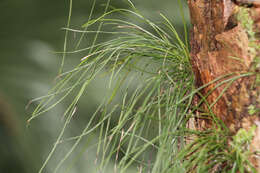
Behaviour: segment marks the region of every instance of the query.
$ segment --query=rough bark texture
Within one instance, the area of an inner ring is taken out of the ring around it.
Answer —
[[[191,61],[193,66],[193,70],[196,77],[196,84],[198,87],[207,84],[217,78],[228,74],[233,73],[232,77],[252,71],[253,60],[260,54],[259,52],[252,52],[248,32],[245,27],[242,26],[241,22],[236,20],[235,15],[240,10],[239,4],[235,3],[230,0],[188,0],[190,11],[192,25],[191,38]],[[247,130],[253,125],[257,126],[254,139],[251,144],[251,151],[253,152],[260,149],[260,116],[258,112],[253,115],[249,115],[249,106],[253,104],[256,108],[260,108],[259,97],[260,90],[259,86],[254,85],[255,79],[255,75],[245,77],[241,77],[232,83],[227,83],[218,87],[206,97],[207,101],[212,106],[211,109],[215,115],[221,119],[229,128],[232,132],[236,133],[241,127]],[[260,25],[260,10],[257,4],[251,4],[250,11],[251,17],[254,21],[254,30],[258,32]],[[204,129],[211,126],[211,122],[202,118],[198,118],[196,124],[196,129]],[[220,82],[231,77],[226,77],[206,87],[202,91],[202,95],[206,95]],[[260,173],[260,160],[252,156],[251,161]],[[208,110],[208,106],[204,103],[203,107]],[[260,45],[257,40],[253,43]],[[223,90],[228,87],[224,94]],[[222,96],[218,99],[221,94]]]

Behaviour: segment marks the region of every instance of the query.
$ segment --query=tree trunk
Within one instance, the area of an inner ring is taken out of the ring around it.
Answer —
[[[188,0],[192,24],[191,37],[191,60],[196,80],[197,88],[209,83],[224,75],[231,75],[220,79],[204,88],[200,93],[204,96],[209,94],[206,98],[207,104],[203,103],[202,107],[213,112],[234,134],[241,128],[248,130],[254,125],[257,127],[250,148],[252,152],[260,149],[260,114],[258,110],[260,109],[260,88],[257,84],[257,80],[259,71],[259,57],[260,53],[259,48],[260,44],[258,36],[260,27],[260,15],[259,0],[242,0],[234,2],[230,0]],[[196,128],[200,130],[211,127],[213,122],[199,117],[196,120]],[[260,173],[260,159],[253,154],[250,161]],[[218,84],[230,78],[231,82],[226,82],[222,85],[218,86]],[[231,79],[240,75],[237,80]],[[249,5],[248,2],[254,2]]]

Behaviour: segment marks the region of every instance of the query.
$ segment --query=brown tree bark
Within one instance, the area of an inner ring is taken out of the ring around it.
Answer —
[[[260,116],[259,112],[254,113],[253,115],[249,113],[249,107],[253,105],[256,109],[260,109],[260,87],[255,84],[256,79],[256,75],[247,75],[240,77],[232,83],[226,83],[214,89],[220,82],[232,77],[251,72],[259,71],[259,67],[254,68],[255,60],[260,56],[259,48],[254,48],[260,45],[259,39],[257,39],[257,32],[259,32],[260,10],[258,0],[241,0],[234,2],[231,0],[188,0],[192,25],[190,46],[191,44],[191,60],[196,80],[197,88],[206,84],[220,77],[229,74],[233,75],[223,78],[204,88],[201,92],[204,96],[213,90],[206,98],[208,104],[213,106],[210,109],[219,119],[223,121],[230,130],[235,134],[239,129],[243,128],[249,130],[253,125],[257,126],[254,137],[251,144],[251,151],[254,152],[260,149]],[[240,6],[242,5],[249,9],[249,20],[254,21],[253,28],[256,34],[254,39],[252,36],[243,22],[238,20],[236,16],[243,7]],[[212,127],[212,121],[197,117],[196,122],[196,128],[201,130]],[[252,156],[251,161],[260,173],[260,161],[259,157]],[[209,110],[209,107],[203,103],[202,108]]]

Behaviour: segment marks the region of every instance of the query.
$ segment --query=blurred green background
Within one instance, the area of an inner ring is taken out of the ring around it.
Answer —
[[[59,133],[63,123],[61,116],[68,104],[61,104],[51,111],[45,114],[34,121],[27,127],[26,121],[37,104],[37,102],[30,105],[29,109],[24,109],[31,99],[44,95],[54,84],[54,80],[58,72],[61,62],[62,55],[53,52],[63,50],[64,36],[65,31],[60,29],[66,25],[69,9],[69,1],[54,0],[28,0],[24,1],[14,0],[1,0],[0,3],[0,27],[0,112],[0,173],[30,173],[38,171],[47,155],[52,147]],[[183,28],[178,9],[177,0],[137,0],[132,1],[143,14],[153,20],[160,22],[159,12],[165,14],[174,24],[178,31],[182,33]],[[85,97],[77,113],[76,121],[72,123],[68,132],[68,136],[76,135],[81,128],[81,123],[84,125],[98,104],[102,96],[103,85],[102,80],[97,80],[89,89],[94,91]],[[84,144],[79,149],[79,159],[72,164],[69,172],[93,172],[95,166],[94,162],[96,158],[95,147],[84,149],[84,145],[91,143],[95,146],[96,136],[94,133],[91,139],[86,139]],[[71,27],[80,29],[80,26],[87,21],[91,7],[92,0],[78,0],[73,2],[73,9],[72,14]],[[71,144],[68,143],[58,150],[45,171],[49,173],[62,156],[62,152],[66,150]],[[67,57],[65,62],[66,68],[71,69],[80,61],[81,55],[74,54]],[[103,13],[106,0],[98,0],[95,9],[95,18]],[[128,8],[127,4],[122,0],[111,0],[112,6]],[[80,35],[72,35],[69,39],[69,43],[74,44]],[[81,47],[88,42],[88,38],[84,38]],[[189,15],[186,8],[185,13],[187,20]],[[111,163],[111,170],[113,170],[113,163]]]

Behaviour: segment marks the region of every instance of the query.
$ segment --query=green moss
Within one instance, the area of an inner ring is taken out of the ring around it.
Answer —
[[[246,31],[249,37],[250,42],[251,41],[255,41],[255,33],[253,29],[254,22],[250,16],[249,11],[249,9],[247,8],[241,7],[239,11],[236,16],[237,20],[242,26]]]
[[[250,105],[248,108],[248,113],[251,115],[253,115],[260,112],[260,109],[256,108],[256,106],[254,105]]]
[[[260,58],[259,54],[260,50],[260,46],[258,42],[257,43],[258,39],[254,30],[254,22],[250,15],[250,9],[248,8],[241,7],[238,12],[236,16],[237,20],[242,26],[245,30],[248,36],[249,40],[249,49],[250,53],[253,57],[254,58],[252,63],[251,65],[251,69],[249,69],[253,72],[255,72],[256,76],[254,85],[256,85],[253,87],[260,85],[260,75],[259,71],[260,67]],[[248,108],[248,112],[252,115],[258,112],[260,111],[253,108],[255,107],[254,105],[250,105]]]
[[[250,143],[254,136],[255,130],[256,130],[256,126],[255,125],[251,127],[249,131],[244,130],[246,129],[241,128],[237,133],[234,137],[233,135],[233,145],[238,147],[239,148],[243,148],[243,146]]]

